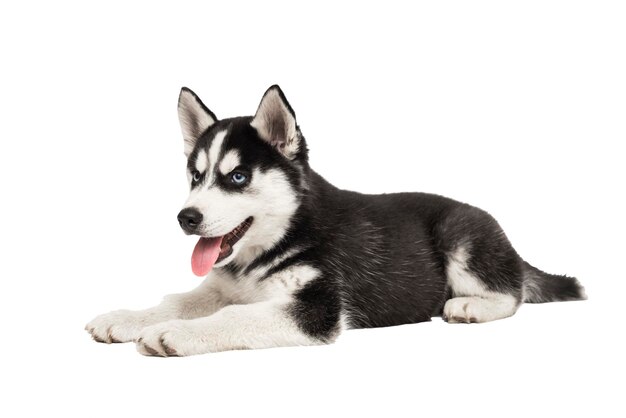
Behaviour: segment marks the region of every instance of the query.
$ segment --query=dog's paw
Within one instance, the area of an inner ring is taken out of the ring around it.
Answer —
[[[471,323],[482,322],[479,319],[474,305],[478,302],[474,298],[468,297],[458,297],[447,300],[443,310],[443,319],[449,323]]]
[[[95,341],[105,343],[116,343],[129,342],[135,340],[141,330],[146,325],[140,312],[125,310],[119,310],[98,316],[88,323],[85,327]]]
[[[142,329],[136,341],[137,352],[147,356],[159,356],[163,357],[178,356],[185,356],[209,352],[210,341],[204,336],[199,334],[197,329],[189,321],[183,320],[173,320],[150,326]]]

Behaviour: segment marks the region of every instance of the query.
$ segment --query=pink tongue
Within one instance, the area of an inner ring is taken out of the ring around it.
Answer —
[[[198,276],[206,276],[215,263],[219,256],[222,237],[217,237],[215,238],[200,238],[194,249],[191,260],[193,273]]]

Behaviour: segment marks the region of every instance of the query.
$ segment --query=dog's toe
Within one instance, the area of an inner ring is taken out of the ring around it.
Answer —
[[[161,348],[162,346],[164,352],[169,356],[178,356],[178,354],[176,350],[168,345],[165,341],[163,336],[161,336],[160,340]]]

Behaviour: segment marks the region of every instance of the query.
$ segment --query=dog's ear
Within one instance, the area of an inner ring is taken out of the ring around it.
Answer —
[[[250,125],[257,130],[258,135],[264,140],[273,146],[282,154],[289,159],[293,159],[299,151],[300,145],[300,140],[296,122],[295,113],[287,101],[282,91],[278,85],[272,85],[265,93],[254,117]]]
[[[187,157],[191,154],[199,137],[212,125],[217,121],[216,116],[205,106],[197,95],[190,89],[183,87],[180,93],[178,103],[178,114],[184,141],[184,152]]]

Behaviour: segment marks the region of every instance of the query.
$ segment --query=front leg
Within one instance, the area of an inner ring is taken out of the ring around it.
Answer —
[[[202,284],[195,289],[187,293],[167,295],[159,305],[148,309],[136,311],[126,310],[120,310],[97,316],[84,327],[97,342],[112,343],[127,342],[135,340],[143,328],[165,321],[176,319],[191,319],[210,315],[228,304],[227,300],[222,297],[214,282],[210,279],[206,279]]]
[[[324,307],[320,308],[323,318],[318,315],[320,311],[319,307],[308,307],[310,311],[304,312],[307,307],[296,301],[279,301],[271,300],[244,305],[229,305],[211,316],[189,320],[172,320],[148,327],[143,329],[137,341],[137,349],[141,354],[160,356],[183,356],[239,349],[256,349],[282,346],[315,345],[332,342],[339,334],[341,330],[338,312],[330,318]],[[320,329],[320,319],[327,324],[334,321],[334,326],[328,327],[322,334],[311,330]],[[310,321],[304,325],[301,320]]]

